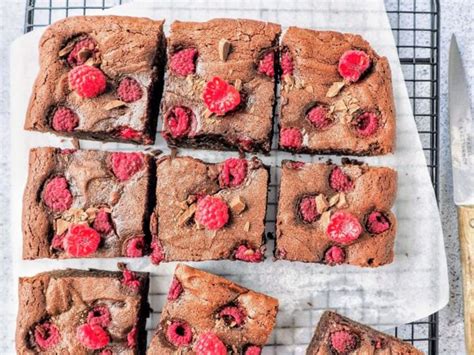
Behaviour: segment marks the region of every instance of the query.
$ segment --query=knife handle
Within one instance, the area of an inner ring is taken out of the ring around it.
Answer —
[[[474,206],[458,206],[459,237],[460,241],[463,282],[464,308],[465,340],[467,354],[474,354]]]

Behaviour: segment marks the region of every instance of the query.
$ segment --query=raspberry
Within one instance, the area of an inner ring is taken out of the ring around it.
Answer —
[[[211,332],[207,332],[200,335],[193,347],[193,351],[198,355],[227,355],[227,349],[225,345],[218,337],[218,336]]]
[[[136,347],[137,339],[137,335],[138,335],[136,326],[135,328],[134,326],[131,331],[127,334],[127,346],[130,348],[134,348]]]
[[[224,319],[225,323],[231,327],[237,326],[241,326],[244,323],[246,316],[243,310],[238,307],[234,306],[228,306],[224,308],[219,312],[219,316]]]
[[[384,232],[390,228],[390,223],[388,218],[382,212],[378,211],[372,211],[367,218],[366,227],[367,231],[372,234],[379,234]]]
[[[379,125],[379,118],[375,113],[371,112],[364,112],[355,119],[356,130],[359,135],[363,137],[367,137],[371,136],[376,133]]]
[[[365,71],[369,68],[370,64],[370,59],[368,55],[364,52],[359,50],[349,50],[344,53],[341,57],[339,61],[338,68],[339,74],[345,79],[350,82],[357,82]]]
[[[52,120],[52,126],[55,131],[68,132],[72,132],[79,124],[79,119],[77,115],[70,109],[65,107],[58,107],[55,111]]]
[[[304,162],[296,161],[287,161],[286,164],[287,167],[291,169],[298,170],[302,169],[305,165],[305,163]]]
[[[126,256],[129,257],[139,257],[143,256],[145,244],[144,238],[143,236],[139,236],[133,238],[128,241],[126,249]]]
[[[235,257],[236,259],[248,262],[259,262],[263,261],[263,255],[261,251],[259,250],[254,250],[250,248],[245,245],[240,245],[237,249],[235,253]]]
[[[188,49],[183,49],[173,54],[171,58],[169,66],[171,71],[177,75],[182,76],[186,76],[195,72],[195,60],[197,56],[198,52],[195,48],[186,48]]]
[[[60,334],[58,328],[53,324],[47,321],[42,323],[35,326],[34,331],[34,336],[36,344],[44,351],[51,349],[59,343],[60,339]]]
[[[66,234],[67,233],[64,233],[60,235],[54,235],[51,242],[51,248],[55,250],[64,250],[64,238]]]
[[[337,331],[333,332],[330,336],[331,344],[332,348],[338,353],[342,354],[346,354],[356,349],[357,347],[358,339],[356,335],[344,330],[340,330],[342,331]]]
[[[71,67],[73,67],[84,64],[87,60],[89,56],[79,56],[79,52],[84,49],[89,51],[93,56],[97,51],[96,44],[94,40],[90,38],[85,38],[80,40],[76,43],[74,47],[67,57],[67,61]]]
[[[99,69],[92,66],[85,65],[81,65],[74,68],[68,73],[68,77],[69,85],[73,91],[75,89],[78,95],[84,98],[93,98],[103,93],[106,89],[106,78],[103,72]]]
[[[179,297],[183,291],[183,288],[180,282],[175,278],[173,278],[168,294],[167,298],[169,301],[173,301],[179,298]]]
[[[165,117],[165,126],[170,133],[173,138],[179,138],[185,136],[189,131],[192,123],[195,119],[194,114],[189,108],[182,106],[175,106],[169,110]]]
[[[332,246],[326,251],[324,259],[325,263],[329,265],[335,265],[342,264],[344,261],[346,256],[344,251],[341,247],[337,246]]]
[[[251,152],[254,143],[252,139],[246,137],[242,137],[237,139],[237,143],[239,147],[240,150],[246,152]]]
[[[257,346],[249,346],[245,351],[244,355],[260,355],[261,353],[261,348]]]
[[[173,321],[168,327],[166,335],[169,342],[178,347],[182,346],[186,346],[190,344],[192,340],[192,330],[190,326],[186,322],[182,321]]]
[[[132,153],[116,152],[112,154],[111,160],[112,166],[112,170],[116,177],[122,182],[127,180],[131,178],[135,174],[143,168],[144,163],[143,154],[135,152]]]
[[[362,227],[359,222],[357,218],[351,214],[347,212],[339,211],[334,214],[331,218],[329,224],[327,228],[327,233],[330,239],[336,242],[343,244],[349,244],[358,238],[362,232]]]
[[[100,209],[96,214],[92,227],[98,232],[102,234],[107,234],[111,232],[112,230],[112,225],[110,215],[111,214],[104,209]]]
[[[307,196],[303,198],[302,198],[299,204],[299,212],[302,219],[306,222],[311,223],[315,221],[319,215],[318,211],[317,210],[316,201],[314,196]]]
[[[121,101],[128,103],[137,101],[142,98],[143,94],[142,89],[140,85],[135,79],[129,77],[125,77],[127,78],[122,79],[117,89],[117,93]]]
[[[292,58],[289,52],[287,51],[286,51],[282,54],[281,59],[281,63],[280,63],[282,71],[282,75],[291,75],[293,74],[294,66]]]
[[[97,250],[101,240],[99,233],[95,230],[91,228],[84,224],[78,224],[76,225],[71,225],[68,230],[64,239],[63,243],[65,251],[72,257],[85,257],[90,255]]]
[[[141,283],[134,272],[125,268],[124,268],[122,272],[122,276],[123,276],[122,280],[122,284],[130,288],[135,291],[138,291],[141,285]]]
[[[119,136],[124,139],[129,140],[137,139],[141,138],[142,134],[142,133],[132,128],[125,126],[119,128]]]
[[[339,192],[348,192],[354,189],[354,184],[350,177],[344,173],[342,169],[338,167],[334,167],[334,168],[331,172],[329,178],[329,183],[332,189]]]
[[[273,78],[275,73],[274,68],[274,52],[272,51],[265,54],[265,56],[259,62],[258,68],[258,72]]]
[[[233,86],[229,84],[219,77],[215,77],[208,82],[207,82],[204,88],[202,97],[207,108],[212,112],[219,116],[222,116],[238,107],[241,101],[241,97],[239,91]]]
[[[329,113],[327,109],[323,106],[313,106],[307,114],[306,118],[311,122],[313,126],[319,130],[322,130],[328,127],[331,123],[332,122],[329,116]]]
[[[65,211],[71,207],[73,200],[72,195],[68,187],[68,182],[64,177],[60,176],[56,176],[47,182],[44,188],[43,194],[43,198],[45,205],[55,212],[61,212]]]
[[[197,208],[195,215],[195,220],[206,228],[210,230],[217,230],[221,228],[228,222],[229,218],[228,206],[224,201],[219,198],[211,196],[207,196],[198,201]]]
[[[301,133],[299,129],[295,128],[282,128],[280,132],[280,144],[282,147],[291,148],[300,148],[302,144],[303,140],[302,134]]]
[[[111,315],[109,309],[105,306],[96,306],[90,311],[89,312],[87,316],[87,323],[91,325],[98,325],[102,327],[106,327],[110,324],[111,320]]]
[[[109,336],[105,330],[99,325],[83,324],[77,328],[76,337],[80,343],[88,349],[95,350],[100,349],[104,347],[108,344],[110,340]]]
[[[240,185],[245,180],[247,173],[247,167],[248,165],[247,160],[243,159],[233,158],[229,158],[223,163],[221,171],[219,177],[220,186],[224,188],[225,187],[236,187]]]
[[[154,240],[151,244],[152,253],[151,254],[151,262],[156,265],[160,264],[165,258],[165,255],[162,247],[158,241]]]

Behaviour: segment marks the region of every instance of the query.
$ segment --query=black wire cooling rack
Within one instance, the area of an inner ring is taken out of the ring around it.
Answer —
[[[403,71],[415,118],[435,190],[438,197],[438,177],[439,173],[438,164],[439,126],[438,122],[439,102],[439,0],[384,0],[396,42]],[[42,27],[64,17],[75,15],[85,15],[92,10],[105,9],[129,0],[27,0],[24,31],[28,32],[37,27]],[[438,354],[438,317],[436,313],[425,319],[398,327],[393,330],[392,334],[412,343],[421,350],[428,354]]]

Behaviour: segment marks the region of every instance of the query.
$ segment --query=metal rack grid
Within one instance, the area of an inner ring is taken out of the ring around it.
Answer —
[[[401,63],[418,130],[428,164],[436,195],[438,196],[438,182],[439,168],[438,164],[439,126],[438,122],[439,102],[439,0],[384,0],[396,42]],[[92,10],[103,9],[126,2],[128,0],[26,0],[26,7],[24,31],[28,32],[37,27],[43,27],[60,18],[75,15],[84,15]],[[412,343],[419,348],[429,354],[438,354],[438,318],[436,313],[427,318],[396,328],[392,331],[394,335]]]

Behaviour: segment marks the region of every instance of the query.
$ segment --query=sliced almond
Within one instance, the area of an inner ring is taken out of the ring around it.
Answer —
[[[327,199],[325,195],[324,194],[320,194],[315,197],[316,207],[318,214],[321,214],[325,212],[328,208],[329,207]]]
[[[102,62],[101,58],[98,56],[91,56],[93,57],[89,57],[84,64],[90,66],[99,66]]]
[[[320,219],[320,223],[324,230],[326,229],[329,224],[331,215],[331,211],[327,211],[322,214]]]
[[[74,48],[76,44],[76,42],[74,41],[72,41],[70,42],[58,52],[58,56],[60,57],[64,57],[70,53]]]
[[[182,210],[184,210],[188,209],[188,205],[187,201],[182,201],[178,203],[179,208]]]
[[[236,197],[232,199],[229,205],[232,211],[236,214],[240,214],[245,210],[246,206],[245,202],[240,196],[236,196]]]
[[[344,82],[342,81],[340,82],[334,82],[329,88],[326,94],[326,97],[331,98],[337,96],[341,90],[344,86]]]
[[[309,85],[305,87],[305,90],[310,93],[313,93],[314,91],[313,87],[310,85]]]
[[[235,89],[238,91],[240,91],[242,87],[242,81],[240,79],[236,79],[238,80],[235,80],[234,85]]]
[[[62,219],[58,219],[56,220],[56,224],[55,231],[56,235],[60,235],[67,231],[71,223]]]
[[[82,50],[81,48],[77,54],[78,58],[81,62],[84,62],[91,57],[92,53],[92,51],[87,48],[82,48]]]
[[[329,200],[329,206],[332,207],[334,206],[338,203],[339,199],[339,194],[334,194],[336,195],[331,196]]]
[[[344,208],[348,206],[345,193],[341,192],[339,194],[339,199],[336,205],[337,208]]]
[[[192,218],[196,211],[197,206],[195,205],[197,204],[192,204],[189,208],[180,215],[178,219],[178,224],[179,226],[183,226]]]
[[[250,223],[251,222],[247,221],[244,226],[244,230],[245,232],[249,232],[250,228]]]
[[[347,111],[347,107],[344,101],[343,100],[339,100],[335,102],[334,107],[335,111],[338,112],[345,112]]]
[[[122,107],[126,106],[126,103],[120,100],[113,100],[104,105],[104,109],[107,110],[111,110]]]
[[[221,39],[218,44],[219,57],[222,61],[226,61],[230,52],[231,46],[231,42],[226,39]]]
[[[204,112],[204,118],[208,119],[214,114],[208,109],[206,109]]]

